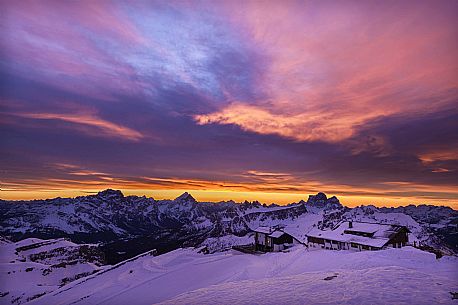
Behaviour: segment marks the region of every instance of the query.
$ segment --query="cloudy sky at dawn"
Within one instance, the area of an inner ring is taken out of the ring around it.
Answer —
[[[25,199],[83,195],[109,187],[123,190],[127,194],[147,195],[156,198],[173,198],[187,190],[199,200],[254,200],[283,203],[297,201],[319,191],[338,196],[344,204],[402,205],[412,203],[446,204],[458,208],[458,1],[88,1],[3,1],[0,6],[0,174],[2,199]]]

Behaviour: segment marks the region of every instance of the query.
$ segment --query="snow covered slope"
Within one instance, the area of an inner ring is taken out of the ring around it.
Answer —
[[[103,260],[102,254],[94,245],[77,245],[65,239],[45,240],[31,238],[14,243],[3,240],[0,246],[0,304],[20,304],[32,300],[57,289],[70,282],[98,271]]]
[[[271,253],[260,255],[243,254],[230,251],[206,255],[198,253],[193,249],[179,249],[157,257],[145,256],[87,280],[76,281],[56,291],[34,300],[29,304],[131,304],[134,299],[136,304],[154,304],[162,302],[166,304],[282,304],[286,303],[299,304],[314,304],[318,302],[325,304],[336,304],[344,302],[351,304],[454,304],[450,293],[458,289],[458,257],[446,257],[436,260],[434,255],[409,247],[379,251],[352,252],[346,251],[328,251],[324,250],[308,251],[305,247],[297,246],[287,253]]]
[[[183,294],[177,297],[158,304],[167,305],[192,304],[213,305],[217,299],[219,304],[229,304],[233,305],[244,304],[301,304],[403,304],[408,305],[452,304],[456,303],[445,290],[453,291],[456,283],[446,279],[421,273],[415,270],[399,267],[379,267],[360,270],[340,270],[336,272],[324,272],[307,273],[286,277],[278,277],[253,281],[247,281],[224,283]],[[425,286],[425,282],[436,286]]]

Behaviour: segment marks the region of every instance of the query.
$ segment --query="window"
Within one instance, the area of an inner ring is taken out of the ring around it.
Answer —
[[[358,248],[358,244],[354,243],[351,243],[351,247],[354,248]]]

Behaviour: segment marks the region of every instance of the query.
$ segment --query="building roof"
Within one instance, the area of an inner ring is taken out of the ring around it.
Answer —
[[[298,238],[288,232],[286,232],[283,228],[279,227],[273,227],[261,226],[253,230],[256,232],[266,234],[270,237],[274,238],[278,238],[285,234],[289,235],[298,241],[300,241]]]
[[[286,233],[280,230],[277,230],[273,232],[268,236],[275,238],[278,238],[282,236],[283,234],[287,234]]]
[[[349,222],[346,221],[339,224],[334,230],[324,231],[316,229],[312,229],[307,235],[309,237],[321,238],[336,241],[350,243],[355,243],[380,248],[389,242],[390,238],[405,227],[397,225],[359,222],[352,222],[352,228],[349,228]],[[372,237],[361,236],[347,233],[344,231],[362,232],[371,234]]]
[[[265,226],[261,226],[257,228],[253,231],[266,234],[270,234],[272,232],[272,228],[270,227]]]

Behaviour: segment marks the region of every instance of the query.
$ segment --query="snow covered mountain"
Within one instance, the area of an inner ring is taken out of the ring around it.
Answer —
[[[21,304],[40,297],[65,285],[80,278],[85,277],[100,270],[104,261],[102,252],[98,250],[97,246],[85,244],[81,245],[75,244],[63,238],[48,240],[43,240],[35,238],[29,238],[16,243],[12,243],[4,239],[0,240],[0,304]]]
[[[214,203],[210,202],[197,202],[190,194],[185,193],[174,200],[155,200],[151,198],[132,196],[124,196],[120,191],[108,189],[97,194],[72,198],[58,198],[45,200],[23,201],[8,201],[0,200],[0,235],[16,241],[31,237],[44,239],[66,237],[76,243],[101,242],[107,263],[115,263],[154,248],[163,253],[182,247],[190,246],[207,245],[212,252],[224,249],[236,244],[248,243],[251,239],[251,230],[262,225],[282,225],[289,232],[300,239],[304,239],[306,233],[312,228],[329,229],[341,221],[348,219],[395,223],[407,226],[412,232],[410,239],[440,249],[447,254],[458,253],[457,243],[458,211],[445,207],[425,206],[411,206],[396,208],[377,208],[373,206],[363,206],[352,209],[342,206],[336,197],[327,198],[322,192],[311,196],[307,200],[285,206],[261,204],[257,202],[236,203],[232,201]]]

